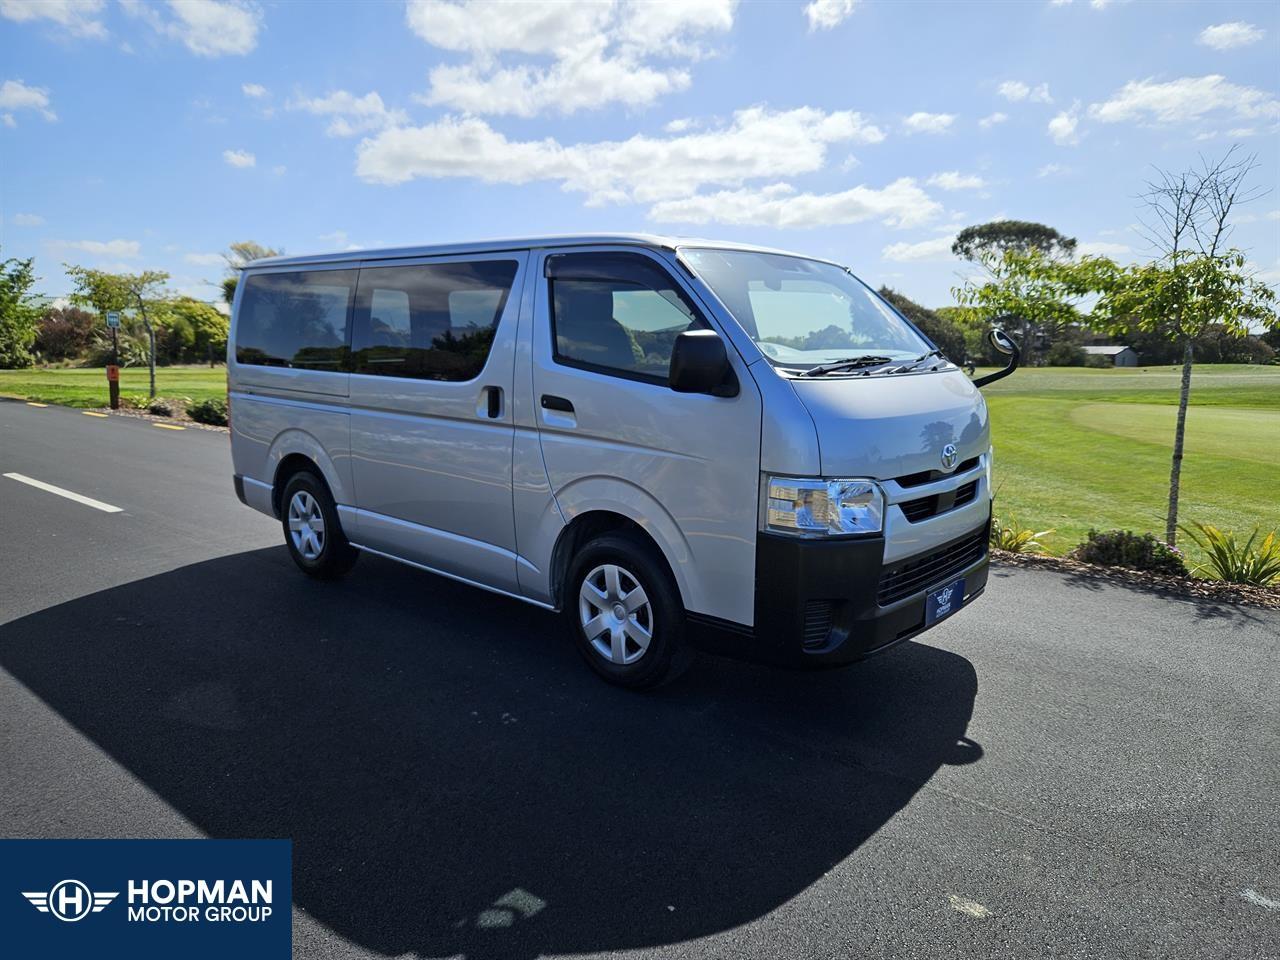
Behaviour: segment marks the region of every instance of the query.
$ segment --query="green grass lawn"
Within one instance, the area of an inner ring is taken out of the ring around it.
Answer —
[[[1126,528],[1163,534],[1172,441],[1180,373],[1173,367],[1125,369],[1027,368],[987,388],[996,452],[997,512],[1038,530],[1054,528],[1046,545],[1052,553],[1064,554],[1083,539],[1088,529]],[[1280,367],[1213,365],[1195,369],[1182,482],[1181,519],[1207,522],[1239,532],[1280,527],[1280,486],[1276,461],[1280,448]],[[81,407],[104,406],[108,399],[103,369],[0,370],[0,394]],[[201,399],[225,396],[224,367],[180,366],[157,369],[157,390],[160,397]],[[122,370],[122,395],[142,401],[147,395],[147,370],[132,368]]]
[[[986,389],[992,418],[998,514],[1038,530],[1054,528],[1046,544],[1051,553],[1063,554],[1083,540],[1089,528],[1124,528],[1163,535],[1180,372],[1170,367],[1126,369],[1027,368]],[[1181,485],[1180,518],[1185,524],[1195,519],[1239,532],[1280,527],[1280,486],[1275,456],[1280,448],[1280,367],[1214,365],[1195,368]],[[1196,559],[1199,553],[1183,534],[1179,543]]]
[[[0,370],[0,396],[14,396],[35,401],[79,407],[105,407],[108,403],[108,386],[104,368],[68,368],[46,369],[35,368],[20,370]],[[226,371],[224,366],[211,368],[206,365],[157,367],[157,396],[165,398],[188,398],[197,401],[215,397],[226,397]],[[144,405],[148,395],[148,370],[144,367],[121,369],[121,396],[134,401],[136,405]]]

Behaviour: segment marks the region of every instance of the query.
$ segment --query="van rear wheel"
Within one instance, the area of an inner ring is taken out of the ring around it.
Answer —
[[[564,614],[579,652],[599,675],[611,683],[637,689],[655,686],[680,674],[690,658],[683,644],[684,610],[672,578],[651,546],[638,537],[626,532],[607,534],[589,542],[572,562],[564,597]]]
[[[335,579],[347,573],[355,563],[359,554],[348,542],[341,528],[334,501],[324,481],[305,469],[293,475],[286,485],[282,498],[282,523],[286,544],[294,561],[303,572],[318,579]]]

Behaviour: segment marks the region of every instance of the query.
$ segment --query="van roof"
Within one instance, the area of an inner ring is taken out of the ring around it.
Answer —
[[[428,256],[466,254],[552,247],[610,244],[672,249],[680,246],[717,248],[799,256],[814,260],[824,259],[761,246],[718,240],[636,233],[600,233],[499,239],[469,242],[355,250],[294,256],[282,256],[257,259],[247,264],[246,268],[396,259]]]

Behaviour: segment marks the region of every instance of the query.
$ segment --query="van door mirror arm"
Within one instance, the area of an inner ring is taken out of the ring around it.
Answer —
[[[993,327],[988,333],[987,338],[992,347],[998,352],[1008,357],[1006,368],[993,373],[972,380],[973,385],[979,388],[1008,376],[1017,369],[1020,359],[1020,349],[1017,343],[999,327]]]

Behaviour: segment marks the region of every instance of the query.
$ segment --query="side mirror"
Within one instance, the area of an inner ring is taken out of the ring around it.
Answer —
[[[739,394],[738,380],[729,362],[725,346],[718,333],[712,330],[688,330],[679,334],[675,340],[669,368],[668,383],[673,392],[698,393],[721,397],[733,397]]]
[[[973,384],[979,388],[1009,375],[1016,370],[1020,359],[1020,349],[1016,342],[1001,329],[997,327],[990,330],[987,337],[992,348],[1009,359],[1007,366],[1003,369],[994,373],[973,380]]]

